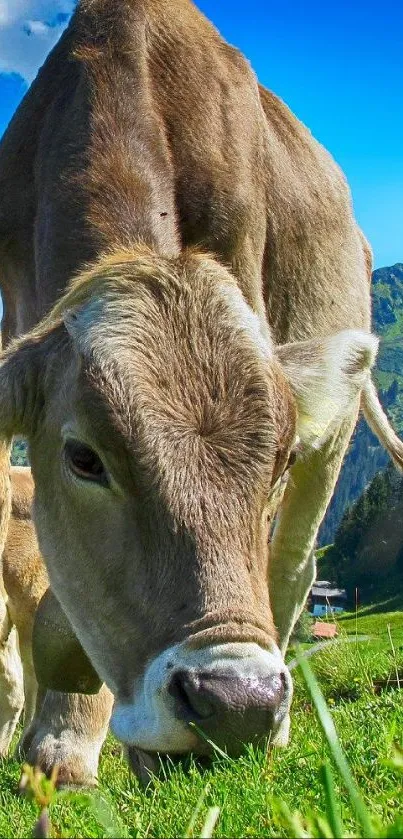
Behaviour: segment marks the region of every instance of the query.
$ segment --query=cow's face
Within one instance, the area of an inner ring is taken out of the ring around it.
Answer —
[[[62,322],[27,339],[7,358],[0,373],[14,408],[3,411],[3,430],[29,433],[32,468],[36,485],[35,521],[53,589],[95,667],[117,697],[112,727],[123,741],[146,750],[168,752],[205,751],[205,744],[192,722],[217,744],[236,754],[242,742],[276,733],[289,710],[292,682],[278,650],[268,595],[268,533],[281,483],[297,440],[297,408],[291,387],[264,328],[245,302],[230,274],[209,258],[191,254],[175,260],[159,258],[140,248],[135,254],[109,258],[80,279],[66,298]],[[292,369],[295,359],[285,347],[283,362]],[[304,344],[301,350],[310,360],[316,349]],[[306,356],[298,378],[308,380]]]

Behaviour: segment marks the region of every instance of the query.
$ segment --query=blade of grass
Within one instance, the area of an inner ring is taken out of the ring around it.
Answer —
[[[127,831],[120,822],[120,820],[112,804],[106,800],[99,792],[93,792],[88,795],[88,801],[92,812],[100,826],[103,828],[106,839],[125,839],[128,835]]]
[[[216,753],[226,760],[231,762],[231,759],[228,754],[222,750],[219,746],[215,744],[195,722],[190,722],[188,727],[195,729],[197,733],[214,751]]]
[[[387,629],[393,657],[395,668],[396,677],[397,683],[397,687],[400,691],[401,684],[400,681],[398,668],[397,664],[397,660],[396,653],[393,641],[392,639],[390,623],[387,624]]]
[[[311,827],[311,831],[313,836],[322,839],[335,839],[335,837],[327,819],[319,814],[314,814],[308,819],[308,823]],[[341,839],[340,835],[337,835],[336,839]]]
[[[340,808],[337,801],[334,788],[334,780],[330,765],[327,761],[321,767],[321,772],[322,782],[324,787],[326,800],[326,808],[327,816],[332,832],[333,837],[337,837],[339,839],[344,836],[343,824],[340,815]]]
[[[356,644],[358,644],[358,589],[356,586],[355,591],[355,632]]]
[[[297,660],[309,690],[318,715],[319,720],[329,746],[332,757],[339,773],[343,780],[358,821],[361,826],[364,839],[375,839],[376,835],[373,829],[368,811],[352,776],[348,762],[340,744],[334,723],[318,683],[308,663],[303,657],[299,645],[296,649]]]
[[[200,835],[200,839],[211,839],[220,814],[220,808],[216,806],[209,808]]]
[[[391,754],[389,759],[383,761],[384,765],[385,765],[397,772],[403,773],[403,748],[397,743],[393,743],[390,750]]]
[[[47,809],[45,807],[41,813],[33,829],[32,835],[33,839],[49,839],[52,834],[52,830],[50,821]]]
[[[286,803],[283,800],[275,802],[275,806],[282,824],[287,830],[287,836],[291,839],[311,839],[311,838],[304,825],[302,815],[298,812],[292,812]]]
[[[194,809],[184,834],[184,839],[190,839],[193,835],[195,824],[198,817],[200,813],[203,803],[208,792],[210,788],[210,784],[207,784],[202,791],[197,801]]]

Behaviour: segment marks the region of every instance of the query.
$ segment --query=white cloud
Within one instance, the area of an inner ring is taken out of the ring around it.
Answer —
[[[28,83],[32,81],[48,53],[57,41],[66,25],[75,5],[75,0],[0,0],[0,72],[7,73],[16,73],[23,77]]]
[[[32,21],[28,21],[24,27],[24,29],[28,35],[32,35],[47,36],[50,26],[42,21],[34,20]]]

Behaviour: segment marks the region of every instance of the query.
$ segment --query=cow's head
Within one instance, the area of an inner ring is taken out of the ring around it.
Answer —
[[[145,750],[177,753],[206,748],[197,728],[234,754],[243,742],[275,734],[289,710],[292,683],[277,646],[268,593],[268,534],[277,494],[297,442],[302,449],[323,439],[357,395],[373,358],[375,339],[363,333],[345,333],[330,339],[285,346],[276,353],[266,328],[247,304],[231,274],[210,257],[191,252],[174,259],[158,257],[144,247],[106,257],[76,280],[49,320],[6,352],[0,371],[0,431],[5,438],[17,433],[28,435],[35,486],[35,520],[52,587],[95,668],[116,695],[113,729],[122,740]]]

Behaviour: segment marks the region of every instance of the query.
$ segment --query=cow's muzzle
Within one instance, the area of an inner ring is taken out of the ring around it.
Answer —
[[[190,649],[183,643],[167,649],[149,664],[143,677],[136,683],[131,704],[117,704],[111,721],[112,729],[118,738],[130,745],[146,751],[178,754],[193,751],[200,754],[212,754],[215,745],[236,757],[246,743],[259,743],[266,737],[276,742],[276,736],[288,716],[292,693],[291,677],[276,646],[270,651],[264,650],[255,643],[229,643],[212,645],[198,650]]]
[[[182,670],[175,673],[170,682],[168,690],[175,703],[175,714],[185,722],[196,727],[202,740],[204,735],[217,746],[226,748],[231,755],[239,753],[246,742],[257,742],[276,730],[279,715],[288,691],[285,673],[274,674],[264,677],[238,676],[235,669],[212,672],[206,671]]]

